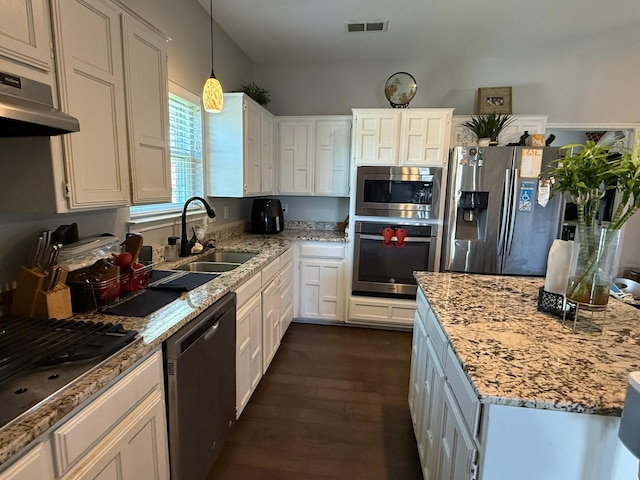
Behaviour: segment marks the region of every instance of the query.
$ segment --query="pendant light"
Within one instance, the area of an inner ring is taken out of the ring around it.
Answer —
[[[221,85],[215,76],[213,66],[213,0],[210,0],[210,7],[211,25],[210,35],[211,41],[211,72],[210,76],[204,84],[202,98],[205,111],[212,113],[221,113],[223,106],[223,90]]]

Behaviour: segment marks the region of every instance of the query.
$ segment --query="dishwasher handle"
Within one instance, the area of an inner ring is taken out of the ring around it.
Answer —
[[[220,320],[219,318],[217,322],[206,331],[203,337],[205,341],[209,341],[217,332],[218,328],[220,324]]]

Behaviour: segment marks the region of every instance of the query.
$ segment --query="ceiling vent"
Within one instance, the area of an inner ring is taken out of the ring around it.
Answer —
[[[349,33],[354,32],[358,32],[387,31],[388,25],[388,20],[383,21],[359,22],[345,22],[345,31]]]

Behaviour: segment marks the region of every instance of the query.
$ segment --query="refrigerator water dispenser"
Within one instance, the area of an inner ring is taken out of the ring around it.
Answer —
[[[456,226],[456,239],[471,240],[484,240],[486,233],[486,211],[488,206],[489,192],[479,191],[461,191],[458,206],[458,212]]]

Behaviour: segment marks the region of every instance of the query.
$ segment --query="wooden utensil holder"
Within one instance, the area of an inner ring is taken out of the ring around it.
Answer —
[[[11,313],[18,315],[25,315],[31,318],[40,318],[45,319],[50,318],[63,319],[72,317],[72,311],[70,291],[67,285],[64,284],[66,277],[66,270],[63,271],[57,283],[52,289],[48,290],[44,289],[45,280],[47,276],[35,269],[23,267],[18,277],[17,286],[13,299]]]

